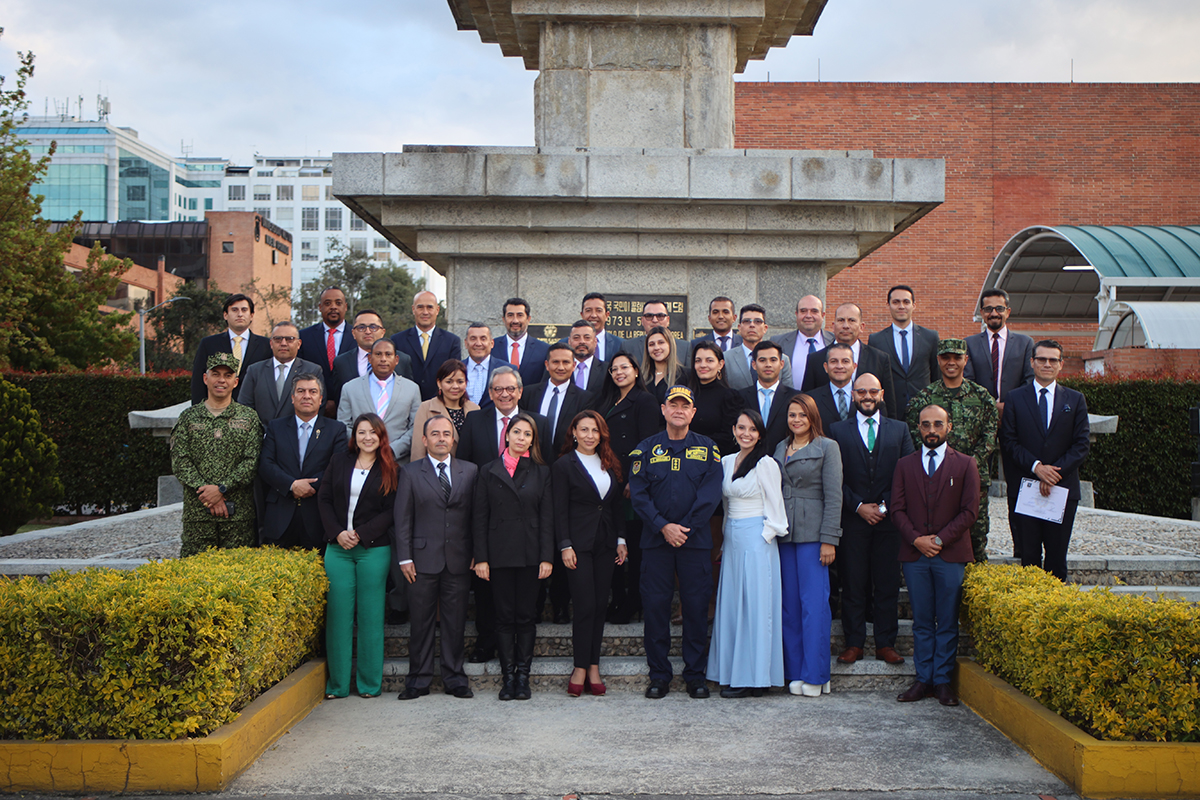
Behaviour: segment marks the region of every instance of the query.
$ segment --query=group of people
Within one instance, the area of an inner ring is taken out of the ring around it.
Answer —
[[[1063,348],[1008,330],[1006,293],[991,289],[979,301],[986,330],[963,341],[914,324],[914,289],[896,285],[886,295],[893,324],[862,341],[862,310],[853,302],[839,305],[827,332],[822,301],[809,295],[796,302],[796,329],[769,339],[764,307],[717,296],[709,304],[711,331],[688,342],[674,334],[666,304],[652,300],[642,307],[643,337],[622,340],[604,329],[609,315],[603,294],[585,295],[579,319],[562,341],[549,343],[530,337],[531,306],[519,297],[503,302],[504,336],[495,340],[485,322],[470,322],[464,341],[435,325],[440,307],[428,291],[413,299],[414,327],[388,337],[378,313],[359,307],[350,321],[343,292],[333,286],[320,295],[321,322],[302,330],[289,322],[276,324],[268,340],[249,331],[254,301],[234,294],[224,306],[229,330],[204,339],[196,356],[192,406],[179,417],[172,441],[173,467],[185,491],[183,556],[210,548],[262,544],[323,549],[330,585],[327,616],[328,697],[350,692],[352,646],[357,647],[357,693],[378,696],[382,682],[384,622],[406,609],[411,622],[410,669],[400,700],[427,695],[433,679],[434,631],[441,632],[441,675],[447,694],[473,696],[462,663],[500,658],[503,700],[529,698],[533,645],[548,595],[552,620],[572,624],[574,660],[568,693],[605,693],[599,662],[604,624],[642,616],[652,699],[667,695],[673,675],[668,655],[674,597],[683,629],[684,681],[692,697],[707,697],[713,680],[726,698],[758,695],[775,686],[809,697],[829,691],[831,620],[839,604],[845,639],[842,664],[863,658],[868,616],[874,623],[875,657],[895,665],[900,574],[905,576],[913,612],[917,682],[898,699],[956,702],[948,683],[957,647],[957,606],[965,562],[986,560],[988,491],[998,442],[1017,556],[1062,577],[1089,433],[1083,395],[1057,383]],[[1043,495],[1067,489],[1066,513],[1052,521],[1015,513],[1022,478]],[[464,633],[473,592],[477,637],[469,654]]]

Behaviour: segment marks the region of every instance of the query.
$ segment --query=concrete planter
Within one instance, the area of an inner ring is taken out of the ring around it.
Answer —
[[[1200,743],[1109,742],[1095,739],[970,660],[959,660],[957,674],[957,692],[964,703],[1030,754],[1044,767],[1059,777],[1085,798],[1200,798]]]
[[[0,791],[50,793],[179,792],[213,792],[223,790],[287,730],[302,719],[323,700],[326,675],[324,658],[308,661],[245,708],[237,719],[203,738],[171,740],[0,741]]]

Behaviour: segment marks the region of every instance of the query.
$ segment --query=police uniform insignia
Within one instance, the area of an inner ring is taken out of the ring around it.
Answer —
[[[668,462],[671,458],[668,450],[660,444],[653,446],[651,453],[650,463],[653,464]]]
[[[671,466],[671,471],[679,471],[681,464],[681,459],[677,458],[670,458]]]
[[[711,449],[712,455],[713,460],[719,462],[721,458],[718,447],[714,444]]]
[[[706,461],[708,458],[708,448],[704,446],[696,446],[688,448],[685,452],[685,457],[691,460]]]
[[[657,456],[662,456],[667,454],[667,450],[660,444],[655,445],[652,451],[652,455]]]
[[[638,460],[633,463],[632,469],[632,473],[636,475],[640,472],[642,464],[642,460]]]
[[[636,449],[631,451],[629,455],[634,458],[641,456],[643,454],[640,449]]]

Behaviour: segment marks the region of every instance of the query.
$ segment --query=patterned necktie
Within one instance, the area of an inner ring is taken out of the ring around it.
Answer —
[[[910,353],[907,339],[908,331],[906,330],[899,331],[901,339],[901,364],[904,371],[907,372],[910,364]]]
[[[586,380],[585,373],[586,363],[581,361],[577,365],[575,372],[575,384],[581,389],[586,389]]]
[[[335,329],[329,328],[328,333],[326,348],[327,361],[331,370],[333,369],[333,363],[336,357],[335,338]]]
[[[872,452],[873,452],[876,443],[875,428],[875,421],[873,417],[867,419],[868,428],[867,441],[867,449]]]
[[[1000,370],[999,333],[993,333],[993,337],[991,349],[991,360],[992,370],[998,397],[1000,390]]]
[[[932,476],[936,469],[936,450],[930,450],[928,457],[928,469],[927,471],[928,475]]]
[[[498,446],[499,455],[502,455],[507,445],[506,440],[506,436],[510,421],[510,417],[502,417],[502,427],[499,438],[499,448]]]
[[[428,357],[429,340],[430,336],[427,332],[422,332],[420,333],[422,344],[421,343],[422,351],[422,359],[427,361]]]
[[[386,380],[380,380],[376,377],[376,381],[380,388],[380,394],[376,404],[377,413],[381,418],[385,416],[385,412],[387,408],[389,399],[387,389],[387,384]]]
[[[838,389],[837,393],[838,397],[837,401],[839,414],[842,420],[847,419],[849,410],[847,400],[845,389]]]
[[[277,397],[280,401],[285,397],[285,380],[288,370],[288,365],[282,364],[278,366],[278,373],[276,381]]]
[[[311,424],[306,422],[302,424],[298,439],[299,461],[302,466],[304,460],[309,439]]]
[[[243,354],[242,346],[243,336],[234,336],[233,354],[238,364],[238,369],[237,371],[240,375],[240,370]]]
[[[441,484],[444,496],[447,501],[449,500],[451,493],[451,484],[447,472],[446,464],[443,462],[438,464],[439,479]]]
[[[1039,406],[1040,416],[1042,423],[1043,431],[1048,430],[1049,424],[1049,409],[1047,396],[1048,392],[1048,388],[1042,388],[1040,391]]]
[[[520,365],[520,352],[518,343],[514,342],[511,346],[510,362],[512,366],[519,369]]]

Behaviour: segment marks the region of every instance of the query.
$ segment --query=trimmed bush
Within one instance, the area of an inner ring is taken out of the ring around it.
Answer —
[[[94,505],[111,513],[157,501],[157,476],[171,474],[170,457],[166,438],[158,438],[143,430],[131,430],[127,419],[130,411],[163,408],[190,398],[190,374],[146,375],[99,371],[95,372],[42,374],[8,373],[3,377],[30,393],[32,405],[40,413],[43,429],[58,446],[59,465],[58,472],[66,490],[61,501],[79,512],[86,505]]]
[[[0,378],[0,419],[5,420],[0,430],[0,535],[11,535],[32,518],[51,515],[51,506],[64,491],[56,472],[58,462],[56,445],[43,431],[38,412],[31,406],[29,393]]]
[[[969,565],[963,591],[963,613],[982,666],[1088,733],[1102,740],[1200,742],[1200,606],[1184,602],[1118,595],[1103,587],[1084,592],[1034,567]]]
[[[327,581],[318,554],[272,548],[211,551],[186,559],[155,562],[130,572],[97,569],[71,574],[59,571],[43,583],[29,577],[0,583],[0,739],[171,739],[206,735],[228,721],[256,697],[293,671],[314,651],[323,622]]]
[[[1200,382],[1193,376],[1159,376],[1140,378],[1105,377],[1064,379],[1062,383],[1084,393],[1090,414],[1119,415],[1120,419],[1116,434],[1098,436],[1081,468],[1081,478],[1093,481],[1097,506],[1106,509],[1174,518],[1191,519],[1190,462],[1197,460],[1197,441],[1189,432],[1188,408],[1200,405]]]

